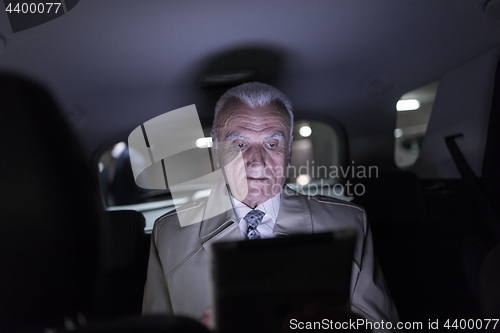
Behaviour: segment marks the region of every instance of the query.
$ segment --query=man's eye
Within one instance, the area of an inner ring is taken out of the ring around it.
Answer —
[[[267,146],[270,148],[276,148],[278,145],[275,143],[267,143]]]
[[[246,145],[243,143],[238,143],[237,146],[241,149]]]

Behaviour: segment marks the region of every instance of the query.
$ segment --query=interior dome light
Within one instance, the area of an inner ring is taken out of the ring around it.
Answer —
[[[416,110],[420,107],[420,103],[418,100],[414,99],[408,99],[406,100],[399,100],[396,105],[397,112],[398,111],[407,111]]]

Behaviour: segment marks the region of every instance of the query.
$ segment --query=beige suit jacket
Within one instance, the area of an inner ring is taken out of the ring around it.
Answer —
[[[199,318],[207,307],[212,303],[209,254],[210,244],[219,241],[240,240],[240,231],[232,209],[217,216],[204,220],[203,216],[205,209],[216,202],[213,192],[208,199],[188,203],[176,211],[169,212],[156,220],[152,234],[151,249],[143,302],[143,314],[162,313],[170,313]],[[353,204],[328,197],[321,196],[307,197],[285,187],[281,195],[280,208],[274,230],[275,236],[303,233],[318,233],[350,228],[358,230],[358,238],[355,247],[350,290],[350,303],[352,311],[372,321],[398,321],[398,316],[387,288],[381,271],[374,257],[371,234],[364,209]],[[178,214],[190,219],[203,222],[181,227],[179,222]]]

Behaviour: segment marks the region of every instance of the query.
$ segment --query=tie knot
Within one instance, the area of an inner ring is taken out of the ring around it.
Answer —
[[[251,210],[246,214],[244,218],[247,222],[248,225],[247,230],[247,237],[250,239],[257,239],[261,238],[260,234],[257,230],[257,226],[262,222],[263,217],[265,213],[259,210]]]
[[[247,221],[248,225],[254,228],[261,222],[265,214],[265,213],[259,210],[251,210],[245,215],[244,219]]]

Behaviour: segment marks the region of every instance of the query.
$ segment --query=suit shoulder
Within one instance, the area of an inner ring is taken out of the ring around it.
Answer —
[[[314,195],[309,195],[303,194],[289,187],[285,187],[284,193],[288,196],[298,196],[303,198],[309,202],[309,206],[314,206],[314,208],[326,209],[330,208],[339,209],[352,212],[353,214],[358,215],[360,214],[365,215],[366,213],[364,208],[360,206],[347,201],[328,196],[318,194]]]
[[[366,234],[368,227],[366,217],[365,209],[360,206],[343,200],[321,195],[316,195],[308,198],[309,205],[315,226],[315,231],[328,230],[333,224],[338,227],[343,228],[355,228],[363,234]]]
[[[206,202],[206,199],[199,199],[201,200],[190,201],[184,204],[179,207],[168,212],[162,215],[155,220],[154,228],[158,229],[165,226],[179,225],[179,216],[185,215],[189,215],[194,216],[199,214],[202,212]]]
[[[352,209],[357,210],[363,213],[364,214],[365,213],[365,209],[364,208],[360,206],[346,201],[331,197],[327,196],[320,195],[316,195],[314,196],[310,196],[309,199],[319,203],[322,204],[332,205],[342,207],[344,207],[348,209]]]

